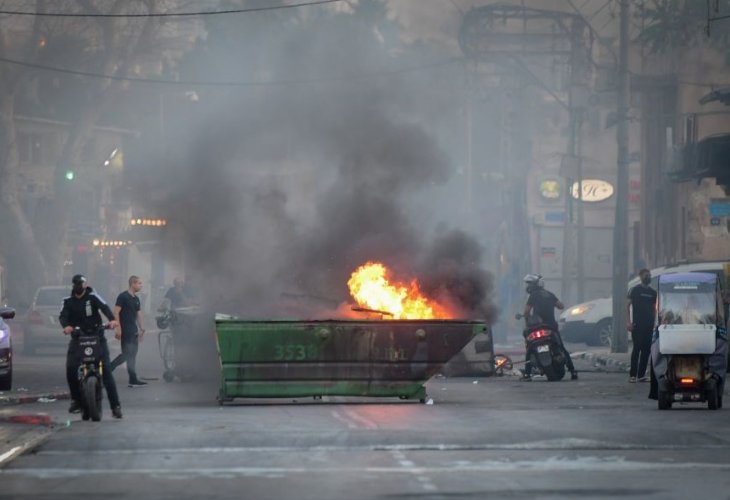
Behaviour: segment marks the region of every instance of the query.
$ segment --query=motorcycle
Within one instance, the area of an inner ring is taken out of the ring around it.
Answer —
[[[692,272],[661,275],[658,281],[658,326],[655,331],[652,346],[652,360],[656,381],[658,409],[663,410],[670,409],[674,402],[693,402],[706,403],[710,410],[722,409],[725,376],[727,369],[727,354],[728,346],[724,313],[723,294],[716,274]]]
[[[82,420],[100,421],[102,416],[103,383],[102,378],[104,367],[102,362],[103,356],[103,332],[111,327],[107,324],[100,326],[96,332],[85,332],[77,326],[71,335],[76,342],[77,355],[79,360],[78,375],[81,397]]]
[[[560,381],[565,375],[566,370],[565,357],[562,345],[557,333],[544,324],[537,322],[532,318],[528,318],[527,325],[523,332],[526,349],[526,363],[530,363],[533,372],[538,374],[545,375],[548,381]],[[525,318],[520,314],[516,314],[515,318],[518,320]]]

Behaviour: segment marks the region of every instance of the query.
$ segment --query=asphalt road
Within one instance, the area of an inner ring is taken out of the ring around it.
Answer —
[[[144,389],[126,388],[124,372],[116,372],[125,414],[122,420],[112,420],[107,407],[102,423],[88,423],[66,413],[67,401],[25,405],[24,411],[45,411],[64,424],[33,453],[18,457],[0,472],[0,498],[202,498],[342,499],[377,498],[685,498],[699,495],[710,498],[728,498],[730,490],[730,428],[726,409],[712,412],[698,405],[677,405],[669,412],[658,412],[655,402],[646,399],[648,384],[628,384],[624,373],[583,372],[578,382],[519,381],[516,377],[433,379],[427,386],[433,405],[392,400],[335,398],[291,400],[251,400],[220,407],[215,402],[216,382],[152,382]],[[18,380],[30,385],[49,377],[62,353],[50,353],[26,359],[17,357]],[[142,374],[159,375],[160,363],[154,342],[143,345],[140,363]],[[591,369],[585,361],[578,369]],[[20,374],[31,367],[34,373]]]

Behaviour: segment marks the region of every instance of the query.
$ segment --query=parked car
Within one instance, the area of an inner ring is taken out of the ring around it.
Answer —
[[[34,354],[38,347],[62,347],[67,345],[67,338],[63,334],[58,318],[63,305],[63,301],[69,294],[69,287],[63,286],[43,286],[36,290],[32,304],[27,314],[24,331],[23,354]]]
[[[584,342],[589,345],[610,345],[612,335],[613,309],[612,297],[590,300],[567,308],[559,317],[559,329],[564,340],[571,342]],[[711,272],[719,275],[724,288],[728,290],[730,274],[730,261],[716,261],[712,262],[680,263],[659,267],[651,270],[652,278],[651,286],[656,290],[658,276],[669,273],[692,272]],[[639,283],[638,276],[629,281],[627,291]]]
[[[12,345],[9,325],[3,320],[12,319],[15,315],[15,310],[7,307],[0,307],[0,391],[6,391],[11,389],[12,385]]]

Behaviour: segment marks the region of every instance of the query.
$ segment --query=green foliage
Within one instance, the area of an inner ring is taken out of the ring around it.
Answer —
[[[636,7],[634,13],[640,25],[644,26],[636,40],[645,44],[652,53],[664,53],[684,47],[710,47],[722,50],[730,49],[730,19],[720,20],[711,23],[709,37],[707,33],[708,17],[707,3],[699,0],[656,0],[645,3],[644,8]],[[719,9],[715,13],[715,0],[710,2],[710,17],[730,15],[730,0],[717,0]]]

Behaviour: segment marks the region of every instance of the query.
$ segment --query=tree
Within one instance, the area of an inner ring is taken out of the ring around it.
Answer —
[[[694,46],[704,46],[722,49],[727,49],[730,39],[730,22],[718,22],[712,25],[709,35],[706,31],[708,24],[708,16],[714,16],[714,8],[708,12],[708,2],[702,2],[694,0],[655,0],[645,3],[643,8],[636,9],[636,15],[639,19],[643,27],[637,41],[645,43],[651,52],[662,53]],[[730,0],[718,0],[717,4],[718,12],[725,14],[730,14]]]
[[[0,214],[0,254],[5,256],[9,280],[8,288],[17,300],[26,300],[38,284],[58,281],[61,277],[69,220],[68,203],[73,194],[63,177],[81,161],[82,152],[95,126],[113,101],[112,97],[128,89],[131,84],[121,80],[85,77],[47,71],[25,65],[2,63],[0,67],[0,152]],[[142,77],[159,74],[162,67],[173,65],[202,29],[198,20],[179,20],[167,26],[160,17],[36,17],[8,15],[0,19],[0,57],[35,65],[59,67],[105,75]],[[18,185],[19,163],[16,124],[17,107],[29,101],[27,94],[30,87],[58,92],[57,98],[63,97],[70,105],[63,107],[53,97],[43,106],[44,94],[38,96],[36,107],[45,112],[57,107],[55,118],[69,122],[68,132],[55,165],[53,193],[40,218],[41,223],[32,223],[22,208]],[[161,0],[70,0],[58,1],[36,0],[35,11],[94,14],[139,14],[163,12],[169,7],[184,11],[186,4]],[[3,7],[15,7],[7,1]]]

